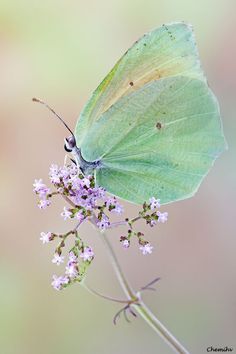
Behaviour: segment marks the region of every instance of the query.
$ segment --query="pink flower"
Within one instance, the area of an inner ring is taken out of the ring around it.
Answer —
[[[78,271],[75,264],[71,264],[67,266],[66,269],[65,273],[71,278],[75,278],[78,274]]]
[[[43,244],[48,243],[51,241],[51,234],[52,236],[51,232],[44,233],[46,232],[41,232],[40,236],[41,234],[40,240],[41,240]]]
[[[45,184],[42,183],[42,179],[36,180],[35,178],[35,181],[33,185],[34,189],[34,192],[38,193],[41,189],[45,187]]]
[[[67,207],[64,207],[63,212],[62,211],[61,215],[64,219],[65,220],[69,219],[70,218],[71,218],[72,213],[69,211]]]
[[[59,184],[60,182],[60,174],[59,176],[60,171],[59,167],[57,165],[53,164],[52,164],[50,168],[49,177],[50,177],[50,181],[54,184]]]
[[[84,250],[84,252],[80,254],[80,256],[83,260],[84,261],[91,261],[94,257],[94,253],[92,249],[93,248],[87,247]]]
[[[156,225],[157,223],[157,221],[153,219],[150,221],[150,226],[152,227]]]
[[[76,175],[74,176],[72,176],[71,180],[70,180],[72,184],[72,188],[76,190],[79,190],[81,186],[81,179]]]
[[[103,213],[101,220],[100,219],[97,223],[97,227],[98,225],[99,229],[103,230],[107,229],[110,225],[109,218],[104,214]]]
[[[63,285],[68,284],[69,280],[68,277],[62,276],[57,277],[56,275],[53,275],[53,280],[51,284],[55,290],[59,290],[58,291],[62,289]]]
[[[124,210],[123,206],[118,203],[117,203],[115,207],[112,211],[113,212],[118,214],[122,214],[124,211]]]
[[[122,241],[122,246],[127,249],[128,247],[129,249],[130,244],[129,240],[126,239]]]
[[[80,210],[75,214],[75,218],[80,221],[83,221],[84,217],[82,210]]]
[[[85,178],[87,177],[83,178],[81,181],[81,184],[84,188],[86,186],[88,189],[90,187],[90,183],[91,183],[89,178]]]
[[[151,244],[149,243],[146,244],[139,247],[139,248],[141,251],[143,255],[151,254],[152,252],[153,246],[149,245]]]
[[[158,222],[161,223],[165,223],[168,219],[168,212],[166,212],[162,213],[158,211],[157,214],[158,218]]]
[[[59,265],[64,262],[64,257],[60,255],[57,253],[55,253],[53,259],[52,258],[52,263],[56,263],[54,264]]]
[[[49,206],[50,206],[51,203],[52,202],[46,199],[42,200],[40,200],[38,204],[38,207],[41,209],[45,209]]]
[[[118,203],[116,198],[114,197],[110,197],[112,198],[108,198],[106,202],[107,207],[111,209],[108,209],[112,212],[119,214],[123,213],[123,206]]]
[[[44,198],[45,197],[50,193],[50,189],[44,184],[42,183],[42,179],[38,179],[40,180],[35,180],[34,185],[33,183],[34,191],[37,194],[39,194],[40,198]]]
[[[160,199],[155,199],[157,198],[153,197],[149,199],[150,202],[150,206],[151,210],[155,210],[153,209],[158,208],[160,207]]]
[[[70,252],[69,255],[69,260],[68,264],[75,263],[76,263],[78,259],[76,255],[72,252]]]

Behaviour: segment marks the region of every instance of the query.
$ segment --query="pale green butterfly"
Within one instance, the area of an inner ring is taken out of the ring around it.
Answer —
[[[146,34],[128,50],[94,92],[79,117],[74,135],[66,140],[66,148],[71,151],[85,175],[94,173],[96,184],[103,187],[109,192],[123,199],[139,204],[153,196],[159,198],[163,204],[187,198],[194,194],[215,160],[226,146],[221,124],[219,108],[216,98],[208,86],[205,77],[201,68],[193,33],[191,26],[184,23],[172,23],[156,29]]]

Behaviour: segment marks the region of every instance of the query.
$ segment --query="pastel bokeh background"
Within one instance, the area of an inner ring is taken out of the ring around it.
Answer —
[[[62,202],[55,203],[47,212],[41,212],[36,205],[36,199],[32,193],[32,181],[40,176],[46,180],[49,166],[52,162],[64,163],[63,138],[67,134],[62,126],[42,107],[31,102],[33,96],[43,98],[60,113],[73,129],[80,111],[92,91],[131,44],[145,32],[166,22],[184,20],[193,23],[202,62],[210,85],[220,101],[225,132],[229,148],[219,159],[194,198],[165,207],[170,217],[168,223],[150,231],[148,237],[155,247],[155,251],[151,256],[143,257],[135,246],[127,251],[121,250],[118,239],[120,231],[116,230],[110,236],[128,278],[137,289],[157,276],[162,276],[155,293],[145,293],[144,298],[159,318],[189,349],[191,353],[205,353],[208,346],[236,348],[236,263],[235,259],[236,141],[235,97],[236,87],[236,8],[235,0],[175,0],[102,0],[98,1],[64,0],[33,1],[25,0],[8,1],[2,0],[0,4],[0,70],[1,90],[0,94],[1,118],[1,214],[0,277],[0,354],[54,354],[75,353],[92,354],[154,353],[167,354],[172,352],[140,318],[129,324],[122,319],[115,328],[111,320],[120,307],[92,296],[79,286],[74,286],[59,294],[50,287],[51,275],[59,270],[51,263],[53,248],[41,245],[38,234],[43,230],[64,231],[68,227],[60,216]],[[87,282],[97,290],[116,297],[123,297],[102,244],[92,229],[88,226],[82,228],[85,237],[96,250],[96,259],[89,271]],[[136,208],[125,203],[126,212],[135,216]]]

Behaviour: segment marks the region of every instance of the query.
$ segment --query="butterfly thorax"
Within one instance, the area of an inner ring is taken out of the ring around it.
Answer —
[[[99,160],[90,162],[85,160],[82,155],[81,150],[81,149],[76,146],[72,149],[71,153],[73,156],[75,160],[77,165],[85,176],[93,174],[95,169],[99,168],[100,164],[101,166],[101,161]]]
[[[66,151],[71,153],[73,157],[73,159],[76,164],[80,169],[84,175],[88,175],[93,174],[94,170],[100,166],[102,161],[98,160],[90,162],[85,160],[82,155],[81,150],[76,144],[76,140],[74,135],[71,136],[65,139],[65,149]]]

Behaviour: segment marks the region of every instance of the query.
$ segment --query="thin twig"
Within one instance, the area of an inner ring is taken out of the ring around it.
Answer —
[[[124,300],[116,299],[106,295],[100,293],[93,289],[83,282],[82,284],[84,288],[94,295],[96,295],[97,296],[113,302],[122,303],[127,304],[128,302],[128,300]]]
[[[76,206],[66,195],[62,194],[62,197],[74,208]]]
[[[147,284],[139,290],[142,291],[149,289],[150,290],[157,290],[154,288],[149,287],[154,284],[162,278],[158,277],[154,279],[154,280]]]
[[[131,222],[132,223],[133,223],[141,219],[141,216],[138,216],[130,220]]]
[[[127,226],[128,224],[128,222],[126,221],[121,221],[117,222],[114,222],[110,224],[108,228],[113,228],[121,226]]]

